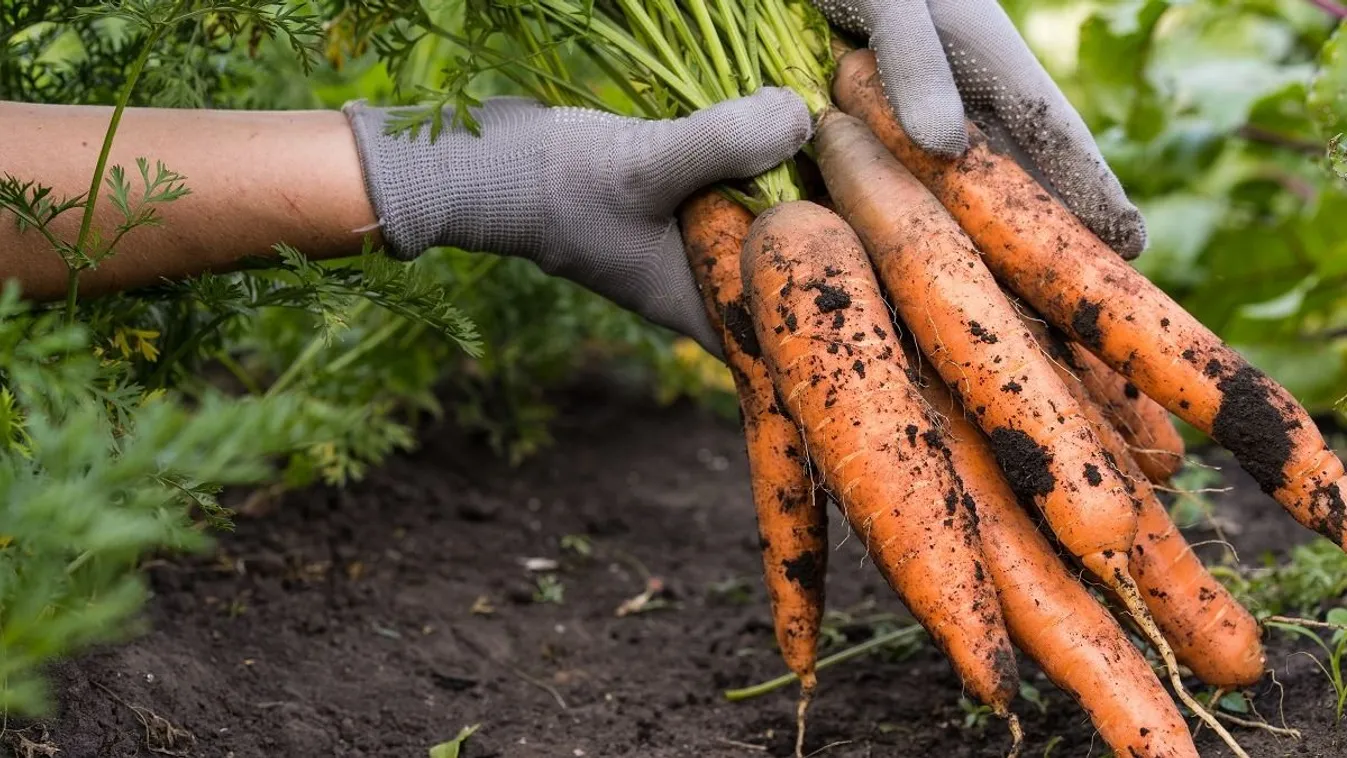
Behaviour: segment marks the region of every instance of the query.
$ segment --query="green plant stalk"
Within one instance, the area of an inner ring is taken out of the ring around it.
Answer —
[[[815,670],[820,671],[842,662],[847,661],[888,645],[913,639],[925,633],[921,625],[913,624],[876,637],[820,660],[816,665]],[[723,696],[732,703],[760,696],[785,687],[797,681],[799,676],[790,673],[750,687],[724,691]]]
[[[655,7],[660,10],[677,39],[684,45],[698,70],[706,72],[717,71],[703,49],[705,47],[720,51],[723,59],[723,49],[713,27],[709,23],[708,17],[706,26],[699,25],[703,32],[702,39],[698,40],[691,30],[683,13],[673,0],[651,0]],[[704,88],[713,100],[723,100],[735,97],[737,93],[733,86],[726,87],[718,76],[712,77],[704,77]]]
[[[391,322],[362,340],[349,350],[305,380],[300,386],[305,386],[317,376],[337,372],[385,342],[409,323],[400,319]],[[291,387],[303,369],[317,357],[326,343],[321,336],[315,336],[306,346],[300,355],[267,391],[266,395],[272,395]],[[445,299],[451,302],[459,300],[468,289],[495,267],[502,259],[496,256],[486,257],[458,282]],[[362,300],[349,311],[349,320],[353,321],[367,310],[373,301]],[[408,334],[419,336],[426,327],[424,322],[415,322]]]
[[[676,54],[666,38],[661,34],[658,26],[641,5],[634,0],[616,0],[630,22],[634,22],[634,27],[649,38],[660,56],[664,58],[669,69],[678,76],[680,83],[688,84],[696,81],[696,78],[687,67],[681,57]],[[705,91],[692,86],[688,88],[695,93],[695,102],[689,103],[695,108],[706,108],[716,100],[706,96]]]
[[[735,97],[742,94],[736,82],[722,43],[707,6],[704,0],[686,0],[700,30],[723,94],[727,97]]]
[[[603,73],[629,98],[636,104],[638,109],[648,118],[660,118],[662,115],[652,101],[642,93],[638,92],[627,77],[620,73],[607,54],[586,41],[581,40],[578,44]],[[605,104],[596,99],[598,109],[605,109]]]
[[[519,6],[515,6],[509,11],[515,19],[515,26],[518,30],[518,38],[522,40],[533,58],[541,59],[546,66],[547,58],[541,46],[535,37],[530,25],[525,19]],[[560,97],[553,83],[545,79],[542,84],[550,101],[559,101]]]
[[[266,397],[272,397],[279,394],[288,388],[298,377],[303,369],[315,359],[324,346],[325,341],[320,335],[310,341],[299,355],[267,390]],[[347,320],[353,322],[372,305],[372,301],[362,299],[350,308],[347,314]]]
[[[752,92],[761,87],[761,77],[757,67],[755,54],[751,54],[737,23],[737,17],[730,5],[729,0],[716,0],[718,10],[736,62],[736,66],[742,81],[742,92]]]
[[[634,37],[596,12],[585,24],[579,24],[575,19],[582,11],[567,0],[540,0],[538,6],[548,12],[550,18],[578,33],[592,32],[597,35],[600,41],[627,56],[648,71],[677,94],[690,109],[697,109],[709,106],[712,102],[687,79],[682,78],[645,49]]]
[[[129,70],[127,79],[120,92],[103,141],[87,195],[75,246],[76,255],[84,255],[89,242],[96,206],[114,139],[131,94],[153,49],[161,36],[162,28],[151,30],[140,52]],[[68,275],[66,305],[66,324],[73,324],[75,319],[80,272],[83,266],[73,265],[67,259]]]

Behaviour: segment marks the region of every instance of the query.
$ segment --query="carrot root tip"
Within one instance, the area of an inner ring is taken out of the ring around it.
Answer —
[[[1010,750],[1007,755],[1007,758],[1017,758],[1020,756],[1024,742],[1024,733],[1017,715],[1012,712],[1007,712],[1006,717],[1008,724],[1008,728],[1012,737],[1012,744]]]

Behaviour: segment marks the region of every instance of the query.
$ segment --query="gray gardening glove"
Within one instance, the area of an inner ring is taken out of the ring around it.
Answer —
[[[964,113],[1049,187],[1095,233],[1126,259],[1133,259],[1145,248],[1146,232],[1143,219],[1104,160],[1083,121],[1038,62],[996,0],[812,0],[834,24],[851,32],[868,35],[888,98],[904,130],[920,146],[933,153],[951,156],[962,154],[968,147]]]
[[[655,322],[688,335],[719,357],[722,349],[709,324],[684,251],[675,211],[688,194],[719,181],[757,175],[791,157],[810,137],[812,124],[804,102],[790,90],[765,88],[750,96],[718,104],[685,118],[663,121],[642,120],[575,108],[549,108],[528,99],[494,98],[473,111],[482,132],[476,137],[463,128],[446,128],[432,144],[424,128],[417,139],[384,133],[388,111],[353,103],[346,108],[356,139],[369,194],[391,253],[409,259],[436,245],[529,258],[548,273],[566,277]]]

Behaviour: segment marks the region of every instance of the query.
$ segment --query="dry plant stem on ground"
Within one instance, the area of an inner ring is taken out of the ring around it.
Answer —
[[[680,214],[685,247],[713,327],[721,336],[726,361],[736,385],[744,431],[764,569],[778,647],[789,669],[800,679],[801,694],[797,715],[797,755],[803,750],[805,712],[816,685],[815,667],[824,606],[827,553],[827,496],[815,484],[798,427],[777,404],[776,392],[761,355],[742,286],[740,251],[754,219],[750,211],[714,190],[706,190],[687,201]]]

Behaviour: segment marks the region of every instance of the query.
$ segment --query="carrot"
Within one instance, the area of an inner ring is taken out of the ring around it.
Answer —
[[[973,504],[947,461],[948,450],[934,417],[905,374],[908,366],[897,343],[889,313],[860,242],[842,219],[813,202],[797,201],[776,206],[758,217],[744,245],[741,263],[756,335],[779,395],[802,430],[811,457],[834,498],[886,580],[943,651],[971,694],[1006,717],[1018,681],[1014,655],[976,533]]]
[[[967,417],[967,411],[954,400],[940,378],[924,364],[920,392],[935,409],[944,414],[952,463],[978,505],[978,529],[987,563],[1000,600],[1012,641],[1041,667],[1051,681],[1078,701],[1114,753],[1137,758],[1198,756],[1183,718],[1145,659],[1115,621],[1066,568],[1016,500],[985,437]],[[909,353],[909,362],[920,360]]]
[[[1208,434],[1234,454],[1244,468],[1301,523],[1341,545],[1347,545],[1347,506],[1343,465],[1325,443],[1305,409],[1288,392],[1252,366],[1105,245],[1010,157],[994,152],[983,134],[970,124],[971,149],[952,161],[929,155],[911,142],[893,117],[878,80],[873,53],[857,50],[839,61],[833,90],[842,109],[863,119],[883,142],[941,201],[976,242],[993,273],[1047,319],[1173,413]]]
[[[834,202],[864,243],[899,316],[940,375],[990,439],[992,448],[1017,496],[1038,504],[1061,543],[1103,581],[1124,574],[1136,527],[1136,502],[1107,460],[1093,430],[1049,362],[1038,349],[971,242],[938,201],[880,144],[862,122],[838,112],[820,124],[815,142],[820,166]]]
[[[763,360],[745,302],[740,269],[740,251],[754,218],[749,211],[714,190],[705,191],[687,200],[679,213],[685,247],[713,328],[721,334],[725,357],[736,385],[745,435],[764,569],[777,642],[787,666],[801,681],[797,754],[802,749],[804,712],[816,686],[815,666],[825,599],[827,497],[814,486],[799,430],[778,406],[775,391]]]
[[[1177,660],[1210,686],[1237,688],[1251,685],[1263,677],[1265,657],[1260,628],[1255,618],[1210,574],[1179,531],[1120,434],[1109,422],[1104,411],[1091,402],[1086,384],[1071,373],[1089,373],[1075,361],[1077,351],[1043,322],[1022,313],[1023,322],[1048,354],[1065,382],[1098,430],[1101,441],[1135,489],[1142,506],[1137,534],[1128,569],[1140,588],[1149,611],[1174,650]]]
[[[1246,755],[1220,723],[1183,689],[1173,651],[1149,612],[1128,570],[1139,505],[1102,447],[1094,427],[1034,342],[966,234],[935,197],[891,155],[862,121],[833,111],[820,122],[814,142],[830,197],[863,241],[894,301],[894,306],[933,365],[990,438],[992,449],[1018,497],[1038,505],[1063,546],[1118,595],[1165,662],[1177,695],[1242,758]]]
[[[1185,445],[1167,410],[1145,394],[1124,377],[1111,369],[1087,350],[1078,345],[1072,345],[1072,353],[1078,368],[1077,374],[1089,392],[1090,397],[1121,435],[1136,462],[1151,482],[1159,484],[1168,480],[1182,468]]]

